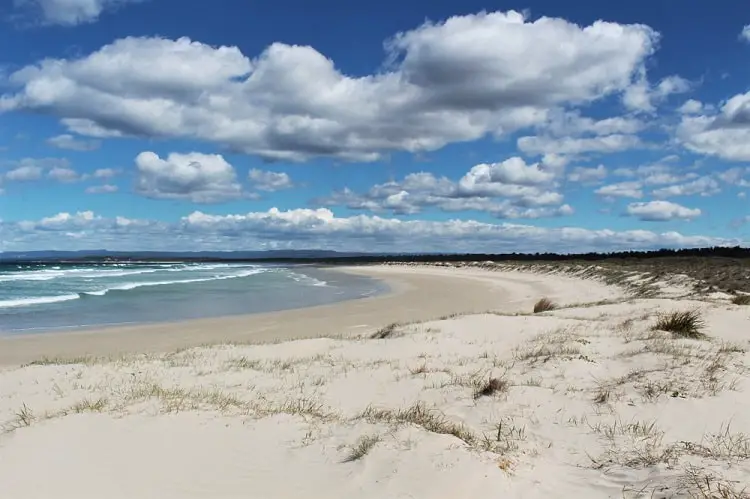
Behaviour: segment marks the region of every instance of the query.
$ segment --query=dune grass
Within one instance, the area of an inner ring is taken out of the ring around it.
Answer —
[[[533,311],[535,313],[539,313],[554,310],[558,307],[556,304],[548,298],[544,297],[537,301],[534,306]]]
[[[653,329],[672,333],[676,337],[694,339],[703,339],[707,336],[701,331],[706,325],[699,310],[690,310],[688,311],[674,311],[663,314],[659,317],[653,327]]]

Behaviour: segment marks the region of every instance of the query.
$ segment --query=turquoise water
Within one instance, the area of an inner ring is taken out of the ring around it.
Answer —
[[[377,280],[306,266],[285,266],[242,264],[161,263],[155,264],[128,264],[51,265],[0,265],[0,334],[25,334],[44,331],[108,325],[145,323],[263,312],[310,306],[375,295],[386,290],[386,286]]]

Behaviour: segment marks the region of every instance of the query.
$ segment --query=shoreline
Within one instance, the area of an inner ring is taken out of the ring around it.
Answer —
[[[372,277],[384,282],[390,290],[375,296],[348,300],[331,304],[269,312],[166,322],[38,333],[0,338],[0,366],[18,365],[45,358],[65,358],[87,356],[114,356],[126,354],[154,353],[218,343],[262,343],[309,338],[338,336],[378,329],[394,322],[402,323],[434,319],[440,316],[497,310],[510,311],[527,310],[539,297],[549,295],[557,300],[581,301],[600,292],[604,285],[591,282],[595,289],[583,289],[569,297],[570,286],[549,286],[550,282],[570,283],[571,278],[557,277],[533,278],[533,274],[506,272],[487,273],[480,270],[430,267],[411,267],[379,265],[332,268],[328,270]],[[560,294],[564,287],[569,292]]]

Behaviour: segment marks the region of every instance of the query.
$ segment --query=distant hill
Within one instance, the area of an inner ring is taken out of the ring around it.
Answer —
[[[133,251],[84,250],[80,251],[37,251],[15,252],[0,252],[0,261],[8,262],[29,261],[107,260],[162,260],[169,259],[182,260],[207,259],[230,260],[305,259],[323,259],[367,256],[367,253],[343,252],[320,250],[281,250],[259,251],[209,251],[187,252]]]

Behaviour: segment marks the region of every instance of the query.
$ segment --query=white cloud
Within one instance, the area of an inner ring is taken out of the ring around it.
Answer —
[[[520,157],[513,157],[497,163],[484,163],[476,165],[457,181],[424,172],[408,174],[402,181],[393,181],[376,185],[362,195],[347,189],[334,193],[330,196],[314,200],[315,204],[326,206],[345,206],[351,209],[367,210],[376,212],[389,211],[398,214],[416,214],[427,208],[436,208],[446,212],[465,211],[483,211],[499,218],[535,218],[570,215],[574,211],[569,205],[563,205],[563,195],[556,191],[556,172],[547,170],[537,163],[527,164]]]
[[[731,161],[750,161],[750,92],[743,94],[738,94],[727,100],[717,113],[683,116],[676,132],[677,139],[688,149],[697,153],[712,155]]]
[[[294,185],[290,177],[287,173],[281,172],[264,171],[259,169],[254,168],[249,171],[248,177],[254,188],[261,191],[273,192],[294,187]]]
[[[643,198],[642,185],[640,182],[621,182],[604,186],[596,190],[595,193],[601,196],[606,197]]]
[[[626,90],[637,74],[643,74],[645,60],[653,53],[659,35],[645,25],[623,25],[598,21],[585,28],[554,17],[528,21],[518,12],[497,12],[453,17],[441,23],[427,23],[387,40],[386,70],[357,78],[342,74],[332,61],[311,47],[274,43],[252,60],[235,47],[213,47],[187,39],[124,38],[79,59],[47,59],[13,73],[10,79],[20,90],[0,98],[0,110],[27,110],[58,115],[71,132],[97,137],[135,136],[192,138],[215,142],[239,151],[274,159],[303,160],[312,156],[330,156],[350,160],[374,160],[386,151],[401,150],[415,152],[436,150],[449,143],[474,140],[489,134],[500,135],[545,122],[548,113],[562,106],[585,104]]]
[[[741,39],[745,41],[750,42],[750,25],[747,25],[743,27],[743,29],[740,34],[740,39]]]
[[[710,177],[702,177],[687,183],[669,186],[655,190],[651,193],[656,197],[664,198],[668,197],[681,196],[700,195],[705,197],[717,194],[721,191],[718,182],[714,179]]]
[[[70,168],[66,167],[53,167],[47,174],[48,177],[59,182],[68,183],[77,181],[81,178],[78,173],[74,170]]]
[[[52,137],[47,140],[47,143],[58,148],[79,151],[90,151],[98,149],[102,143],[98,140],[84,140],[75,138],[73,135],[67,134],[64,134]]]
[[[701,113],[704,109],[704,104],[697,100],[693,99],[689,99],[683,103],[683,105],[678,108],[678,112],[685,114],[697,114]]]
[[[111,10],[128,3],[134,3],[142,0],[14,0],[15,5],[27,14],[37,18],[41,24],[52,25],[73,26],[97,21],[101,14],[107,10]]]
[[[658,200],[660,201],[654,201],[629,204],[626,208],[626,214],[632,216],[637,217],[643,221],[668,221],[678,219],[685,219],[690,220],[698,217],[702,214],[700,209],[691,209],[672,202]]]
[[[575,155],[588,152],[611,153],[642,147],[644,147],[638,136],[614,134],[601,136],[584,138],[575,138],[571,137],[557,138],[538,136],[530,136],[520,137],[517,141],[518,148],[523,152],[530,155],[552,154]]]
[[[139,154],[135,160],[138,173],[135,190],[146,197],[172,199],[184,199],[199,203],[213,203],[242,197],[242,187],[237,181],[235,170],[221,155],[192,152],[187,154],[171,153],[163,160],[154,152],[146,151]]]
[[[9,171],[5,174],[5,179],[11,181],[28,181],[37,180],[41,178],[44,170],[41,166],[35,165],[21,165]]]
[[[55,247],[66,249],[101,247],[124,250],[143,250],[186,249],[203,250],[239,247],[248,249],[283,248],[314,248],[356,251],[384,251],[513,252],[560,251],[564,252],[599,251],[741,244],[739,240],[685,235],[675,232],[593,230],[573,227],[548,228],[506,223],[493,224],[469,220],[430,221],[426,220],[402,220],[372,216],[339,217],[327,209],[302,209],[281,211],[274,208],[266,212],[254,212],[242,214],[215,215],[195,211],[176,224],[118,217],[112,219],[102,218],[90,212],[66,213],[35,222],[29,221],[18,223],[0,222],[0,231],[12,237],[0,239],[0,250],[25,249],[47,247],[55,240]],[[76,237],[67,237],[66,233],[76,233]]]
[[[101,168],[95,170],[93,174],[93,178],[106,179],[113,178],[119,174],[119,171],[112,168]]]
[[[103,185],[91,186],[86,188],[85,192],[90,194],[111,193],[119,191],[118,186],[110,184],[101,184]]]
[[[660,81],[657,85],[653,87],[649,84],[644,74],[637,79],[636,83],[627,88],[623,96],[623,103],[627,109],[634,111],[651,113],[655,111],[657,105],[673,94],[684,93],[690,90],[691,87],[690,82],[678,76],[670,76]]]
[[[595,183],[604,180],[607,176],[607,170],[603,165],[599,165],[595,168],[575,167],[567,176],[568,181],[586,184]]]
[[[70,164],[66,159],[60,158],[24,158],[17,161],[7,161],[3,163],[10,168],[4,176],[6,181],[34,181],[42,179],[46,173],[51,179],[62,181],[69,181],[71,172],[76,173],[70,168]]]

